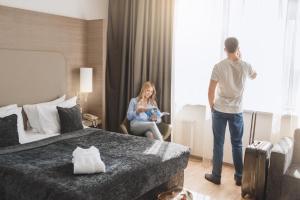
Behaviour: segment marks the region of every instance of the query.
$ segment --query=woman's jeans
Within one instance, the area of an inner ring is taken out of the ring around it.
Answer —
[[[244,124],[243,119],[243,113],[224,113],[214,110],[212,112],[212,125],[214,138],[213,159],[213,166],[212,175],[216,178],[221,178],[222,167],[223,157],[223,149],[227,122],[228,121],[231,140],[232,150],[232,154],[234,163],[235,171],[235,180],[241,180],[242,176],[243,166],[243,158],[242,141]]]
[[[139,121],[131,121],[130,125],[130,129],[132,133],[139,136],[140,135],[145,135],[146,137],[150,137],[147,135],[153,134],[155,140],[156,139],[162,141],[163,141],[163,139],[162,135],[159,130],[155,122]]]

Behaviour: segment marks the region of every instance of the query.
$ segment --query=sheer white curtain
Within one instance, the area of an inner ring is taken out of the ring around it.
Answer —
[[[215,63],[226,57],[223,43],[226,37],[233,36],[239,39],[243,59],[251,64],[258,73],[257,79],[253,81],[248,81],[244,96],[244,109],[272,113],[273,128],[272,133],[276,139],[284,135],[291,136],[293,129],[299,126],[300,99],[300,0],[181,0],[176,0],[175,11],[174,42],[173,104],[174,122],[175,127],[182,122],[182,111],[186,104],[207,105],[207,90],[211,72]],[[206,131],[210,129],[209,119],[210,113],[205,112]],[[175,130],[175,135],[182,134]]]
[[[173,83],[174,89],[173,98],[175,106],[175,110],[178,111],[184,104],[201,104],[205,105],[207,101],[207,88],[211,70],[216,61],[220,59],[220,50],[221,46],[220,42],[222,29],[222,12],[223,6],[222,1],[218,0],[176,0],[175,9],[174,43],[174,70]]]
[[[207,116],[205,105],[207,101],[207,88],[210,77],[209,75],[214,64],[220,57],[220,43],[222,28],[222,15],[223,5],[220,0],[176,0],[175,9],[174,42],[174,58],[173,75],[172,79],[173,83],[173,90],[172,107],[175,114],[172,118],[173,129],[172,134],[172,141],[186,145],[192,148],[192,155],[203,156],[203,152],[206,146],[204,142],[204,138],[208,134],[202,134],[207,125],[206,114]],[[211,138],[207,137],[208,141]]]

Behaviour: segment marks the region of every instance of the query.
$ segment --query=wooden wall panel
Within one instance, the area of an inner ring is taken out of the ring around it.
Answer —
[[[102,20],[89,20],[88,23],[88,65],[94,68],[93,93],[89,97],[89,105],[88,112],[95,114],[98,116],[102,116],[102,126],[105,127],[105,112],[105,85],[106,51],[106,34],[107,26],[106,21]],[[92,108],[101,108],[96,110]],[[100,101],[98,97],[102,97]]]
[[[90,66],[94,68],[94,91],[89,96],[86,107],[86,111],[96,114],[103,118],[105,99],[105,64],[106,42],[106,24],[104,20],[94,20],[90,21],[54,15],[20,9],[0,6],[0,48],[32,50],[41,51],[52,51],[61,53],[65,56],[67,63],[67,92],[68,96],[73,96],[78,94],[79,90],[79,68],[83,66]]]

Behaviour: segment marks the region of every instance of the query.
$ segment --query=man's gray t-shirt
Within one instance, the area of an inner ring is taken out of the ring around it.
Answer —
[[[241,60],[233,61],[229,59],[225,59],[220,62],[214,66],[211,77],[211,80],[214,80],[218,82],[218,87],[217,94],[214,106],[215,110],[226,113],[242,113],[242,101],[246,78],[254,79],[256,74],[254,70],[252,69],[251,65]]]

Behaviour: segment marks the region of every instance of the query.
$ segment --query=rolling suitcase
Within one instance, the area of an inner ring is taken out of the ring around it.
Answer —
[[[261,200],[265,199],[265,195],[267,176],[271,147],[272,149],[272,143],[265,141],[254,141],[255,134],[256,116],[255,111],[252,115],[250,133],[249,144],[245,151],[244,164],[242,180],[242,197],[247,197],[253,198],[257,200]]]

